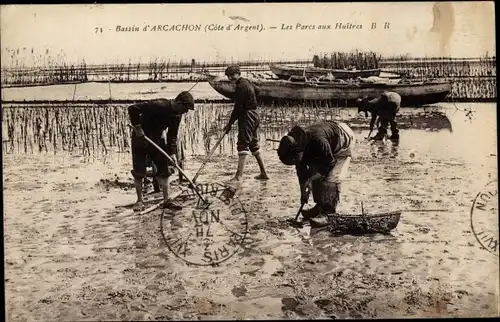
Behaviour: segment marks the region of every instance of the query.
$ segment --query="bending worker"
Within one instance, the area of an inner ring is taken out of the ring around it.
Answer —
[[[257,161],[260,169],[260,174],[254,178],[261,180],[268,180],[263,161],[260,152],[258,136],[258,130],[260,123],[260,118],[257,109],[257,97],[259,89],[248,80],[242,77],[238,66],[232,65],[226,69],[225,74],[231,82],[236,84],[235,92],[233,96],[234,104],[234,108],[232,112],[228,123],[224,128],[225,133],[229,133],[233,124],[238,120],[238,130],[237,149],[239,158],[237,171],[234,177],[228,183],[239,182],[242,178],[245,165],[249,154],[253,154]]]
[[[345,176],[352,157],[352,153],[355,143],[355,138],[352,129],[345,123],[334,121],[323,121],[303,128],[299,126],[293,127],[289,133],[281,139],[278,150],[278,155],[282,163],[286,165],[295,165],[300,187],[302,204],[308,203],[309,193],[312,189],[315,206],[311,209],[302,211],[303,218],[310,220],[319,216],[336,212],[337,205],[340,200],[341,181]],[[316,223],[325,224],[326,216],[317,217]]]
[[[128,110],[130,121],[134,128],[132,135],[132,155],[133,169],[131,172],[134,178],[134,182],[137,195],[137,202],[134,208],[137,210],[143,209],[143,180],[146,175],[147,157],[154,163],[156,170],[155,178],[163,190],[164,207],[178,210],[183,208],[169,200],[170,190],[170,185],[169,178],[174,172],[173,165],[170,165],[168,159],[144,139],[145,135],[172,157],[172,160],[176,160],[175,156],[177,153],[177,137],[182,115],[194,109],[194,100],[192,96],[189,92],[185,91],[179,94],[174,100],[160,99],[156,99],[145,102],[139,103],[129,106]],[[162,132],[168,129],[166,141],[162,138]]]
[[[401,102],[401,97],[398,93],[392,92],[384,92],[383,94],[371,100],[367,98],[359,99],[357,101],[358,109],[358,113],[365,112],[365,116],[367,117],[369,112],[371,113],[370,132],[373,130],[377,117],[378,117],[381,124],[376,135],[371,139],[376,140],[383,140],[383,139],[387,133],[389,122],[391,129],[391,140],[399,140],[399,131],[395,119],[396,115],[399,110]]]

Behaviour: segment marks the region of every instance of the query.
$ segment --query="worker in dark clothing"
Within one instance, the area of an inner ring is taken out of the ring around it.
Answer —
[[[269,178],[266,173],[263,161],[260,153],[260,149],[258,137],[258,129],[260,125],[260,120],[257,108],[257,96],[260,90],[248,80],[242,77],[238,66],[228,66],[225,72],[228,79],[236,84],[235,91],[233,97],[235,104],[228,123],[224,129],[225,133],[229,133],[233,124],[238,120],[238,130],[237,149],[239,158],[237,171],[234,177],[229,183],[236,182],[241,180],[248,155],[253,154],[257,161],[260,169],[260,174],[254,178],[261,180],[268,180]]]
[[[182,208],[168,199],[170,192],[170,188],[169,177],[173,174],[174,170],[173,165],[169,163],[168,159],[144,139],[145,135],[172,157],[175,163],[177,151],[177,137],[182,115],[194,109],[194,100],[192,96],[189,92],[185,91],[180,93],[174,100],[160,99],[156,99],[141,103],[136,104],[129,106],[128,110],[130,121],[134,128],[132,135],[132,153],[133,169],[131,172],[134,180],[137,196],[136,210],[143,208],[143,198],[142,189],[143,179],[146,175],[147,155],[154,164],[156,169],[155,178],[163,189],[164,207],[178,210]],[[168,129],[168,133],[166,137],[166,142],[162,137],[162,132]]]
[[[391,140],[399,140],[399,131],[395,119],[396,115],[399,110],[401,102],[401,97],[398,93],[392,92],[385,92],[381,95],[371,100],[367,98],[359,99],[357,100],[358,106],[358,113],[365,112],[365,116],[367,117],[369,111],[371,114],[370,131],[372,131],[378,116],[380,122],[380,126],[378,129],[378,133],[371,139],[376,140],[383,140],[383,139],[387,133],[389,123],[391,128]]]
[[[316,123],[304,128],[297,126],[293,127],[289,133],[281,139],[278,150],[279,159],[286,165],[295,165],[300,187],[302,204],[307,203],[309,198],[309,192],[312,191],[315,205],[312,209],[302,211],[303,218],[310,220],[317,217],[319,222],[327,220],[326,216],[318,217],[318,216],[336,212],[336,208],[340,198],[341,182],[347,173],[355,143],[355,138],[352,129],[345,123],[334,121],[324,121]]]
[[[146,169],[151,168],[152,168],[151,174],[150,172],[149,174],[147,170],[146,176],[143,181],[144,185],[144,190],[146,190],[150,183],[152,183],[154,191],[154,193],[157,193],[161,191],[160,187],[157,180],[156,181],[155,175],[157,172],[156,166],[154,164],[151,159],[147,154],[146,157]],[[148,180],[148,176],[152,177],[152,181]]]

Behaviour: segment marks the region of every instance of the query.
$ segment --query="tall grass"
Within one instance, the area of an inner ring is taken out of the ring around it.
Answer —
[[[58,107],[47,105],[40,106],[20,107],[4,107],[3,114],[3,126],[7,129],[6,133],[8,140],[5,149],[9,152],[18,152],[31,153],[36,151],[41,152],[73,152],[85,155],[89,155],[102,152],[107,153],[112,151],[123,152],[129,147],[128,139],[125,139],[128,129],[124,121],[126,111],[123,107],[114,105],[96,106],[73,106],[69,108],[65,106]]]
[[[195,81],[208,79],[206,74],[222,74],[227,66],[234,63],[240,65],[244,74],[269,71],[268,66],[271,62],[264,60],[232,61],[228,60],[218,62],[188,61],[173,61],[164,57],[156,57],[147,62],[134,63],[130,60],[126,63],[94,64],[87,64],[84,60],[79,63],[68,63],[64,54],[60,52],[56,56],[47,49],[44,54],[37,55],[33,52],[31,56],[19,49],[7,49],[8,59],[2,65],[2,86],[23,86],[46,85],[93,81],[128,82],[159,82],[182,81]],[[285,62],[291,64],[308,64],[307,60]]]
[[[380,64],[384,70],[406,75],[411,78],[441,78],[496,77],[496,61],[494,58],[482,59],[476,59],[460,60],[448,58],[430,59],[418,58],[404,61],[400,60],[389,60],[381,62]]]
[[[5,106],[3,110],[4,144],[5,151],[9,153],[32,153],[36,152],[55,153],[67,152],[82,155],[106,154],[116,152],[127,152],[130,148],[130,131],[128,127],[129,121],[127,110],[127,105],[119,104],[96,105],[82,104],[71,104],[71,106],[65,105],[57,105]],[[209,104],[197,104],[196,110],[185,115],[182,120],[179,132],[179,146],[190,155],[206,155],[222,134],[222,129],[227,122],[233,106],[232,104]],[[262,131],[274,131],[295,122],[317,119],[329,119],[338,114],[339,109],[325,109],[321,112],[320,107],[313,107],[309,105],[279,106],[278,107],[266,106],[260,108]],[[234,152],[238,125],[234,125],[232,130],[222,142],[219,152],[226,151],[230,146],[230,153]],[[290,108],[294,116],[290,118]]]
[[[3,148],[6,153],[67,153],[85,156],[91,156],[130,152],[130,132],[127,105],[119,104],[96,105],[68,104],[60,105],[5,106],[2,110],[3,115]],[[265,145],[265,138],[279,139],[295,125],[305,125],[321,120],[347,120],[352,127],[368,128],[368,121],[354,109],[333,108],[325,103],[312,105],[304,103],[277,106],[267,105],[258,107],[261,120],[260,133],[262,145]],[[196,109],[184,116],[180,126],[178,147],[181,156],[205,156],[222,134],[222,129],[227,122],[233,106],[232,104],[209,104],[198,104]],[[222,141],[217,153],[222,154],[236,154],[237,124]],[[399,116],[400,128],[408,127],[412,120]],[[432,120],[427,119],[422,122],[422,126],[427,129],[432,128]],[[416,116],[412,114],[413,124],[417,123]]]
[[[315,67],[334,69],[355,68],[359,70],[368,69],[375,69],[379,67],[379,63],[382,58],[380,54],[371,51],[365,52],[357,50],[350,52],[333,52],[329,54],[324,54],[322,58],[318,55],[313,56],[313,63]]]
[[[25,47],[21,49],[6,49],[6,57],[7,63],[2,65],[2,86],[31,86],[76,83],[86,82],[88,80],[87,71],[87,66],[84,60],[77,64],[71,64],[67,63],[64,53],[57,53],[55,59],[48,49],[42,55],[35,52],[33,48],[29,50]]]

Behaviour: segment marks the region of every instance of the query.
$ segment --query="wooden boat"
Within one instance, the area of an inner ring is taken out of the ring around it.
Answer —
[[[379,76],[381,72],[381,69],[354,70],[342,69],[330,69],[314,67],[301,67],[278,65],[270,65],[270,69],[275,75],[281,79],[288,80],[292,76],[305,76],[309,78],[316,77],[327,76],[330,72],[335,78],[344,79],[362,77]]]
[[[451,82],[441,81],[400,82],[378,83],[368,83],[337,81],[338,82],[314,82],[275,80],[251,79],[249,80],[260,89],[258,99],[261,102],[270,102],[275,103],[299,101],[326,101],[335,106],[349,107],[356,106],[356,100],[363,97],[374,98],[386,91],[392,91],[402,95],[402,107],[417,106],[445,101],[446,96],[451,92]],[[217,92],[226,97],[232,99],[235,89],[235,84],[224,78],[209,79],[209,83]]]
[[[341,215],[343,214],[328,215],[329,221],[328,229],[333,233],[350,234],[361,234],[382,233],[386,233],[396,228],[399,222],[401,216],[401,212],[389,212],[389,213],[366,215]]]

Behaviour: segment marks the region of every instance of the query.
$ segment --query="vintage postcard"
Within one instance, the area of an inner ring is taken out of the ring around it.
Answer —
[[[7,321],[315,319],[449,317],[499,317],[499,277],[497,143],[497,97],[494,2],[449,2],[163,4],[7,5],[0,6],[5,303]]]

